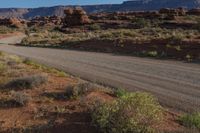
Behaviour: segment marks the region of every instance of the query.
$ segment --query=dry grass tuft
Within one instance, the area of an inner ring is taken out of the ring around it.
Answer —
[[[11,89],[9,88],[13,89],[11,88],[16,89],[31,89],[45,83],[46,81],[47,83],[48,77],[44,75],[33,75],[35,76],[30,76],[19,78],[12,80],[5,85],[4,88],[8,88]]]

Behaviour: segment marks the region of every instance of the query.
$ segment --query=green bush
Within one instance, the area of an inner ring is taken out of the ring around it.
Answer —
[[[136,27],[140,28],[144,28],[150,26],[150,22],[146,19],[142,18],[138,18],[134,20],[133,23]]]
[[[182,34],[171,33],[173,34],[167,39],[171,42],[168,43],[173,44],[177,44],[175,45],[179,44],[177,45],[181,44],[182,41],[184,37]]]
[[[95,105],[92,110],[92,118],[93,124],[103,132],[106,133],[145,133],[152,132],[154,131],[153,126],[154,125],[160,122],[162,118],[162,110],[156,99],[154,97],[147,93],[141,93],[137,92],[135,93],[128,93],[118,99],[117,100],[110,103],[105,103],[95,104]]]
[[[200,113],[192,113],[194,114],[189,114],[185,115],[180,118],[180,122],[185,126],[192,128],[196,128],[200,130]]]
[[[88,83],[82,83],[75,85],[71,85],[67,87],[66,92],[66,97],[71,98],[76,98],[87,93],[93,89],[94,89],[94,86],[92,84]]]
[[[158,56],[158,52],[156,51],[149,51],[147,54],[147,56],[154,57]]]
[[[90,25],[89,28],[88,26],[89,30],[101,30],[101,26],[97,24],[92,24],[94,25]]]
[[[119,98],[127,94],[128,92],[126,90],[118,88],[119,89],[115,89],[113,92],[114,96],[118,97]]]

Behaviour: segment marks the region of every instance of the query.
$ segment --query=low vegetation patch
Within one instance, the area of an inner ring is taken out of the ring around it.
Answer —
[[[101,26],[98,24],[95,24],[91,25],[88,27],[90,31],[91,30],[101,30]]]
[[[200,132],[200,113],[198,112],[199,113],[187,114],[185,115],[180,118],[180,120],[181,124],[182,124],[187,127],[191,128],[195,128],[199,129]]]
[[[140,18],[138,18],[134,20],[133,23],[133,24],[136,28],[140,28],[149,27],[151,24],[148,19]]]
[[[0,57],[4,56],[4,53],[0,51]]]
[[[118,89],[115,89],[112,91],[114,96],[118,97],[119,98],[124,96],[128,94],[128,92],[124,89],[120,88],[116,88]]]
[[[126,95],[121,95],[123,93],[118,93],[120,96],[120,98],[110,103],[104,103],[96,104],[92,110],[92,118],[93,124],[103,132],[108,133],[133,133],[131,132],[138,133],[145,133],[152,132],[154,131],[153,126],[161,122],[162,116],[162,111],[161,106],[160,106],[155,98],[149,94],[136,92],[137,93],[124,93]]]
[[[30,60],[30,58],[29,60],[28,58],[23,61],[24,64],[32,66],[34,69],[38,69],[48,73],[53,73],[57,75],[58,76],[62,77],[66,77],[68,75],[63,71],[61,71],[47,66],[43,65],[40,64]]]
[[[161,122],[161,128],[167,120],[167,126],[173,126],[175,122],[178,124],[175,117],[173,120],[164,117],[165,121],[162,120],[162,110],[156,99],[149,94],[136,92],[137,93],[131,93],[121,89],[115,90],[81,80],[77,78],[69,76],[63,77],[58,75],[59,71],[39,64],[27,59],[23,61],[11,55],[5,54],[5,56],[0,56],[0,61],[6,68],[0,75],[0,85],[2,89],[0,91],[0,114],[1,118],[0,127],[0,132],[24,132],[26,128],[30,132],[52,132],[53,127],[53,132],[60,131],[61,127],[70,131],[79,132],[85,132],[92,133],[96,132],[115,133],[145,133],[152,132],[155,130],[164,131],[158,127]],[[48,78],[40,74],[44,73],[48,75]],[[44,130],[39,127],[45,126]],[[31,75],[25,77],[21,75]],[[69,84],[71,86],[64,87]],[[36,89],[30,89],[32,88],[38,88]],[[168,123],[172,122],[172,124]]]
[[[6,67],[6,65],[1,62],[0,63],[0,74],[1,74],[5,71]]]
[[[29,102],[31,99],[31,97],[26,94],[22,92],[18,92],[12,91],[11,94],[12,98],[15,102],[17,104],[20,106],[26,106]]]
[[[41,75],[33,75],[35,76],[30,76],[19,78],[12,80],[5,85],[5,88],[9,88],[20,89],[30,89],[38,86],[46,82],[47,82],[48,79],[47,76]]]
[[[4,96],[3,98],[1,94],[0,104],[0,108],[10,108],[19,107],[26,106],[29,102],[31,99],[31,97],[23,92],[19,92],[13,91],[9,92],[9,94]]]
[[[11,33],[15,32],[17,30],[15,28],[11,28],[6,26],[0,26],[0,34],[4,34]]]
[[[88,83],[80,83],[76,85],[71,85],[66,88],[66,97],[71,98],[76,98],[85,94],[93,90],[91,89],[94,89],[94,86],[92,84]]]
[[[199,30],[190,29],[186,30],[182,29],[169,29],[158,27],[150,27],[145,23],[143,19],[139,19],[134,23],[143,23],[143,27],[138,29],[127,29],[123,28],[115,29],[99,29],[99,25],[95,24],[90,26],[93,30],[86,32],[80,31],[78,32],[65,34],[60,32],[50,31],[40,33],[36,33],[33,35],[27,37],[22,41],[22,45],[29,46],[47,47],[58,48],[67,48],[92,51],[107,52],[107,51],[115,53],[129,54],[139,56],[159,58],[166,58],[181,59],[185,60],[184,54],[186,55],[192,51],[194,46],[196,48],[194,44],[193,39],[199,38]],[[197,52],[191,52],[194,54],[192,58],[196,59],[198,55],[198,49]],[[171,47],[164,47],[164,45],[169,46]],[[191,41],[191,43],[187,43],[187,41]]]

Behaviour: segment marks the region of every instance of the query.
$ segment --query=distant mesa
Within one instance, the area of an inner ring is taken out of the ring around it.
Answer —
[[[97,13],[87,14],[87,12],[81,7],[68,7],[63,10],[63,17],[54,15],[52,16],[37,16],[28,20],[23,19],[19,18],[13,18],[0,17],[0,26],[5,26],[18,28],[22,27],[43,26],[59,26],[61,27],[60,31],[67,32],[69,27],[73,27],[85,25],[90,25],[96,23],[94,22],[102,23],[106,23],[105,19],[106,20],[110,20],[110,23],[112,23],[111,19],[112,20],[114,20],[116,24],[119,21],[123,20],[128,21],[132,21],[132,18],[142,18],[151,19],[170,20],[177,20],[175,19],[179,16],[194,15],[200,16],[200,8],[187,9],[182,7],[176,8],[161,8],[160,10],[150,11],[121,11],[106,13]],[[186,24],[187,26],[191,26],[191,24]],[[166,25],[170,25],[173,23],[169,23]],[[106,22],[109,23],[109,21]]]
[[[133,0],[129,1],[126,1],[121,4],[114,4],[94,5],[86,5],[80,6],[88,13],[107,12],[126,11],[141,11],[154,10],[158,10],[162,8],[174,8],[183,7],[189,9],[196,8],[200,8],[200,0]],[[55,7],[51,7],[31,8],[9,8],[5,9],[5,8],[0,9],[0,16],[5,16],[9,18],[16,17],[14,18],[19,18],[28,19],[33,18],[37,16],[55,16],[64,17],[64,15],[65,15],[63,11],[68,7],[77,7],[75,6],[53,6]]]

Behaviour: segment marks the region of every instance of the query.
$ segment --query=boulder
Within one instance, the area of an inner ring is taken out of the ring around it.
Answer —
[[[73,8],[75,9],[71,8],[67,8],[65,11],[64,9],[65,17],[63,21],[64,23],[64,27],[76,26],[80,25],[89,24],[91,22],[85,11],[81,8]]]

